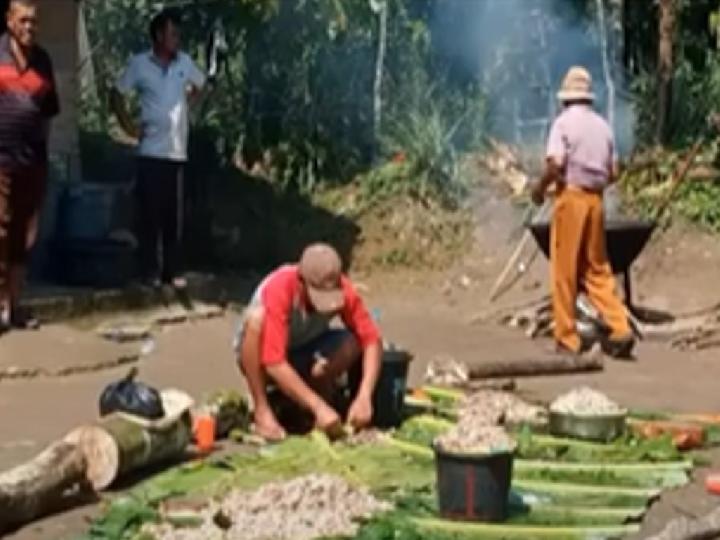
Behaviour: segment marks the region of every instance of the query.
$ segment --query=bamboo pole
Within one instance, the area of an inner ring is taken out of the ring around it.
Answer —
[[[515,250],[508,260],[503,270],[496,280],[490,293],[489,297],[489,301],[492,302],[498,298],[501,287],[510,273],[517,263],[532,235],[528,230],[525,230],[522,237]],[[552,206],[547,199],[538,212],[537,217],[541,219],[545,217],[548,209],[552,207]],[[526,217],[529,217],[530,211],[526,213]]]

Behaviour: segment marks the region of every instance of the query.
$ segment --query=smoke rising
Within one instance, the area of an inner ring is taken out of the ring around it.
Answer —
[[[451,65],[457,76],[479,79],[489,94],[493,132],[504,139],[524,145],[541,144],[547,133],[547,120],[551,121],[557,111],[556,93],[562,78],[571,65],[584,65],[593,76],[597,110],[608,116],[608,89],[603,68],[603,54],[607,54],[613,84],[616,89],[613,121],[620,152],[627,153],[632,147],[633,115],[625,87],[617,37],[612,32],[612,17],[608,10],[611,3],[604,1],[607,47],[603,48],[597,10],[593,1],[585,11],[569,0],[462,0],[453,2],[439,2],[432,24],[434,40],[447,65]]]

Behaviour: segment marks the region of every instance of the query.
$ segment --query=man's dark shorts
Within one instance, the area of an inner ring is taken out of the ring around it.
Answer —
[[[353,337],[352,333],[347,330],[341,329],[333,329],[327,331],[317,338],[309,343],[296,349],[289,351],[288,356],[289,362],[302,378],[307,381],[310,379],[312,368],[316,362],[318,356],[331,360],[333,355],[339,350],[348,339]]]
[[[333,329],[326,332],[311,342],[288,353],[288,360],[299,375],[306,382],[310,381],[312,368],[317,360],[318,355],[327,359],[331,362],[334,355],[353,335],[350,331],[342,329]],[[268,391],[268,398],[280,422],[293,433],[303,433],[312,427],[312,419],[286,396],[279,391],[273,382],[269,382]],[[338,381],[340,385],[332,399],[331,404],[341,416],[345,415],[358,389],[362,374],[361,363],[355,363],[347,374],[347,379],[342,378]]]
[[[0,170],[0,287],[7,283],[8,271],[10,266],[25,264],[29,253],[36,239],[39,221],[39,217],[44,198],[46,186],[46,165],[20,167],[10,170]]]

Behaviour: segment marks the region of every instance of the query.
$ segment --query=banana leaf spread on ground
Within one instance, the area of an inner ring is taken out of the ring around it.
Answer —
[[[408,418],[396,431],[332,443],[319,434],[290,438],[278,444],[175,467],[149,479],[110,503],[102,518],[93,523],[87,538],[93,540],[161,540],[172,537],[185,540],[276,538],[357,538],[361,540],[478,539],[586,539],[619,538],[636,531],[649,505],[665,489],[686,485],[693,464],[677,451],[669,437],[644,441],[630,436],[607,445],[555,438],[539,432],[537,427],[511,428],[511,435],[517,443],[508,520],[500,524],[467,523],[444,520],[438,514],[433,441],[455,428],[456,422],[440,416],[427,414]],[[256,522],[247,517],[259,513],[264,500],[268,501],[269,522],[280,523],[269,536],[248,526]],[[464,401],[443,396],[446,412]],[[177,511],[186,500],[196,501],[192,510]],[[303,513],[325,516],[312,525]]]

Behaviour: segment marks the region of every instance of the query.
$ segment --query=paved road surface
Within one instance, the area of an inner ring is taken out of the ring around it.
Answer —
[[[641,361],[632,364],[612,362],[602,374],[532,379],[521,383],[521,388],[543,398],[549,398],[558,392],[579,384],[590,384],[600,388],[621,402],[631,407],[693,411],[719,410],[715,372],[718,368],[712,354],[684,356],[657,345],[644,345],[640,350]],[[0,470],[33,456],[46,444],[81,423],[92,419],[96,415],[98,394],[105,385],[126,373],[126,367],[86,375],[0,382]],[[420,377],[428,360],[439,354],[451,355],[459,360],[473,363],[496,358],[531,357],[538,354],[539,345],[524,339],[519,332],[469,326],[449,309],[421,310],[411,302],[383,305],[382,324],[386,337],[412,349],[418,355],[411,372],[415,381]],[[230,346],[235,316],[169,327],[158,336],[156,350],[140,362],[142,380],[160,387],[176,386],[198,397],[208,390],[242,385],[231,355]],[[85,520],[96,510],[90,507],[31,525],[10,537],[14,540],[63,539],[86,528]],[[52,349],[63,335],[74,336],[76,331],[67,327],[56,327],[43,330],[17,341],[18,353],[7,340],[1,353],[19,356],[12,362],[19,364],[27,353],[25,339],[33,339],[33,350]],[[700,489],[693,498],[688,495],[682,499],[697,509],[708,503]],[[89,345],[78,349],[77,355],[91,355],[100,350],[106,353],[106,346]],[[661,511],[657,520],[664,519],[668,514]],[[89,361],[78,356],[77,362]]]

